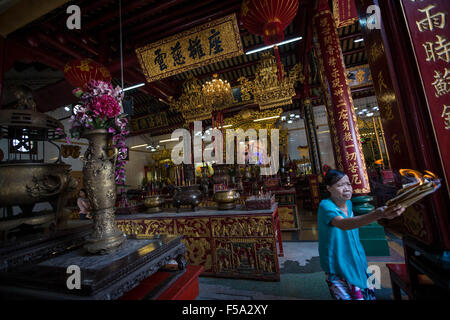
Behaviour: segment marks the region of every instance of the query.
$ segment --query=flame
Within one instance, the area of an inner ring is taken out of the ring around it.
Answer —
[[[411,169],[400,169],[399,171],[400,175],[405,176],[413,176],[416,180],[419,185],[422,185],[424,181],[423,175],[418,171]]]
[[[375,164],[379,164],[379,165],[383,164],[383,159],[378,159],[380,160],[376,160],[375,163]]]
[[[433,173],[427,170],[424,170],[424,171],[426,174],[422,177],[427,178],[428,178],[432,180],[438,179],[438,177]]]

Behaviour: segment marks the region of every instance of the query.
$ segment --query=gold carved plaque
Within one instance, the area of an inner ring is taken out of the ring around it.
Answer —
[[[137,49],[136,52],[139,62],[148,82],[168,77],[187,71],[243,54],[243,49],[236,17],[236,15],[232,14],[164,39],[158,41]]]

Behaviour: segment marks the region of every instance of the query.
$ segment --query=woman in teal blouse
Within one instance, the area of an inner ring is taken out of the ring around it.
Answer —
[[[318,212],[319,246],[320,264],[326,275],[326,280],[332,296],[339,300],[375,300],[374,290],[368,286],[367,262],[364,250],[360,242],[358,228],[383,218],[392,219],[402,214],[405,209],[400,206],[392,208],[380,207],[367,214],[359,216],[353,216],[351,199],[353,190],[347,175],[337,170],[329,170],[324,179],[331,197],[321,201]]]

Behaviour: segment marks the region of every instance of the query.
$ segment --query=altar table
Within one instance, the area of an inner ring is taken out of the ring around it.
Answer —
[[[283,256],[283,250],[278,213],[278,205],[276,202],[271,209],[263,210],[248,210],[240,206],[232,210],[218,210],[214,208],[201,208],[196,211],[185,209],[178,213],[173,209],[167,209],[163,212],[150,214],[144,213],[116,217],[118,227],[126,234],[145,235],[164,234],[183,235],[183,242],[187,249],[185,256],[187,264],[203,266],[203,276],[209,276],[279,281],[280,277],[278,255]],[[279,255],[277,249],[277,240],[279,248]]]

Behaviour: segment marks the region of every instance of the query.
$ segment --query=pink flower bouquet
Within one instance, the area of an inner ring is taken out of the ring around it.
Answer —
[[[77,88],[73,92],[81,99],[82,105],[78,110],[76,114],[72,116],[70,120],[71,124],[70,131],[72,138],[80,138],[84,130],[105,129],[112,135],[113,146],[119,150],[116,164],[115,177],[117,184],[124,184],[126,178],[124,167],[127,156],[127,148],[125,142],[126,138],[129,133],[127,128],[128,120],[125,114],[121,114],[121,102],[123,98],[123,93],[120,87],[113,88],[112,84],[106,82],[94,80],[90,80],[87,85],[85,92],[80,93],[81,89]]]

